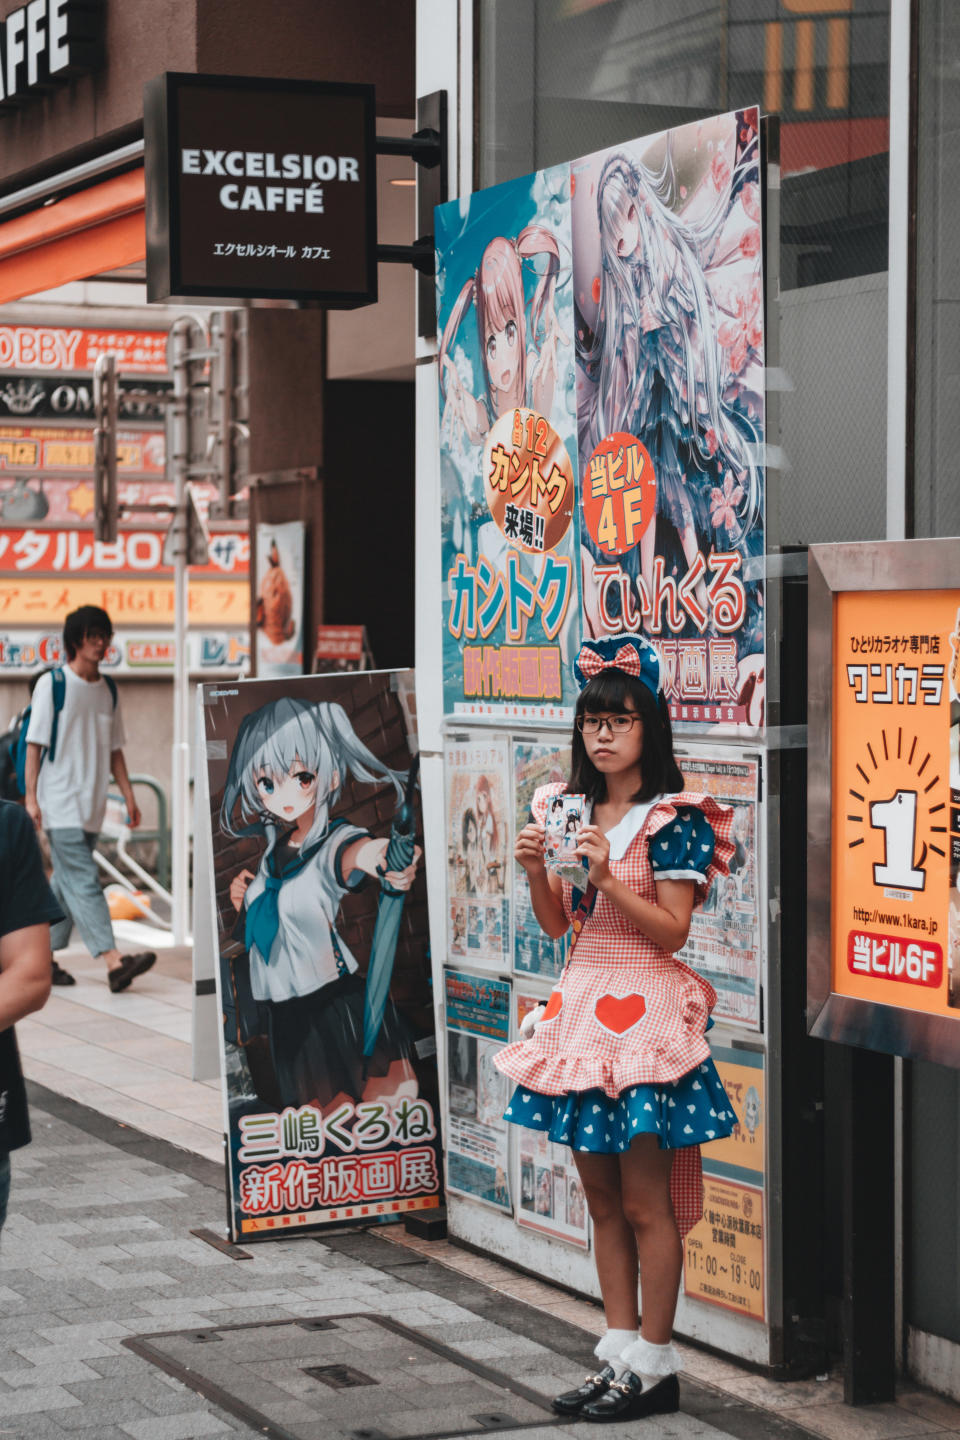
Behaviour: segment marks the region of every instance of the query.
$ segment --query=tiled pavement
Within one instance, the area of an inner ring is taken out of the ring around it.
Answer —
[[[347,1313],[385,1315],[547,1395],[581,1379],[602,1320],[598,1307],[453,1244],[412,1240],[398,1227],[252,1245],[249,1260],[233,1259],[189,1233],[201,1227],[224,1233],[218,1087],[189,1081],[189,965],[187,956],[171,952],[127,995],[113,998],[93,965],[78,955],[66,961],[81,981],[19,1030],[28,1075],[51,1088],[32,1087],[35,1144],[14,1156],[14,1193],[0,1249],[0,1437],[111,1440],[177,1440],[181,1437],[262,1434],[123,1346],[123,1339],[162,1332]],[[919,1391],[905,1390],[894,1406],[843,1407],[838,1379],[781,1385],[684,1346],[681,1415],[607,1428],[612,1440],[620,1435],[788,1440],[816,1434],[830,1440],[881,1440],[960,1433],[960,1408]],[[304,1419],[303,1394],[290,1392],[289,1432],[335,1440],[350,1430],[325,1419],[312,1431]],[[582,1423],[557,1427],[548,1423],[497,1432],[533,1440],[550,1435],[593,1436],[597,1428]],[[472,1376],[448,1388],[442,1412],[451,1431],[459,1429],[456,1395],[477,1411]],[[244,1385],[247,1399],[276,1388],[256,1364]],[[437,1433],[427,1396],[418,1398],[424,1429]],[[347,1390],[341,1410],[348,1419],[353,1413]]]
[[[31,1440],[178,1440],[196,1436],[258,1433],[122,1345],[127,1337],[285,1319],[356,1314],[384,1315],[473,1360],[503,1371],[546,1396],[579,1381],[589,1362],[592,1336],[567,1322],[497,1292],[372,1232],[352,1232],[316,1239],[288,1239],[251,1246],[249,1260],[234,1259],[189,1232],[221,1226],[223,1198],[218,1167],[32,1086],[34,1144],[17,1155],[12,1206],[0,1249],[0,1434]],[[741,1436],[799,1435],[794,1426],[768,1420],[767,1414],[712,1388],[687,1382],[684,1413],[649,1426],[651,1434],[711,1439],[728,1434],[727,1413],[737,1415]],[[334,1440],[363,1424],[345,1391],[339,1423],[301,1429],[313,1407],[292,1389],[277,1409],[278,1388],[269,1374],[270,1348],[264,1341],[238,1388],[248,1406],[272,1405],[271,1417],[294,1434]],[[438,1425],[460,1431],[480,1404],[471,1374],[452,1380],[449,1364],[417,1396],[418,1414],[406,1412],[399,1433],[437,1433]],[[499,1431],[532,1439],[556,1432],[547,1415],[533,1428]],[[562,1428],[577,1438],[594,1430],[583,1423]],[[610,1436],[634,1432],[635,1427],[610,1426]],[[391,1407],[389,1384],[379,1410]]]

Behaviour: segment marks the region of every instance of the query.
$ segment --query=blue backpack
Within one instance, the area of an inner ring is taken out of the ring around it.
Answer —
[[[4,738],[5,761],[9,755],[16,788],[16,798],[24,798],[26,793],[25,773],[27,750],[27,736],[32,710],[32,701],[18,715]],[[35,678],[32,689],[43,674],[50,673],[52,678],[53,717],[50,741],[41,758],[55,759],[59,717],[64,705],[66,684],[63,666],[54,666],[48,671],[43,671]],[[115,710],[117,703],[117,686],[111,676],[103,675],[110,692]]]

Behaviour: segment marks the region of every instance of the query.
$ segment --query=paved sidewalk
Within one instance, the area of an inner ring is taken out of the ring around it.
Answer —
[[[0,1249],[0,1434],[29,1440],[184,1440],[188,1437],[259,1434],[224,1406],[206,1399],[125,1346],[126,1338],[173,1332],[226,1332],[230,1326],[330,1316],[382,1316],[442,1346],[472,1366],[490,1367],[545,1397],[580,1381],[590,1362],[591,1334],[390,1241],[392,1228],[268,1242],[249,1247],[250,1259],[235,1259],[189,1232],[222,1226],[223,1198],[219,1168],[32,1085],[35,1143],[16,1155],[11,1211]],[[471,1418],[478,1409],[501,1410],[473,1377],[450,1364],[418,1370],[413,1392],[402,1343],[381,1382],[374,1435],[480,1433]],[[279,1433],[328,1440],[372,1433],[357,1390],[344,1393],[334,1420],[318,1418],[331,1403],[328,1385],[290,1385],[276,1374],[276,1359],[262,1330],[234,1381],[215,1371],[240,1404],[268,1412]],[[721,1440],[728,1435],[803,1440],[803,1430],[715,1387],[685,1379],[682,1414],[647,1424],[646,1433],[688,1439]],[[548,1410],[533,1424],[529,1405],[524,1428],[499,1427],[499,1433],[535,1440],[557,1433]],[[561,1428],[578,1440],[595,1430],[582,1422]],[[635,1433],[635,1426],[612,1425],[610,1437]],[[363,1364],[372,1372],[379,1360],[372,1352]]]
[[[121,1343],[127,1338],[173,1331],[215,1332],[196,1355],[225,1356],[235,1325],[350,1314],[386,1317],[547,1397],[593,1368],[591,1349],[603,1326],[599,1307],[449,1242],[414,1241],[399,1225],[249,1246],[250,1260],[235,1260],[189,1233],[203,1227],[223,1236],[224,1206],[219,1085],[190,1081],[190,954],[172,949],[125,995],[111,996],[98,967],[80,950],[62,958],[79,984],[56,992],[46,1010],[17,1028],[33,1093],[35,1145],[15,1155],[11,1213],[0,1248],[0,1435],[27,1439],[73,1435],[99,1440],[175,1440],[196,1435],[262,1434],[212,1399],[206,1399]],[[788,1440],[816,1434],[831,1440],[884,1440],[960,1433],[960,1408],[909,1387],[889,1406],[844,1408],[839,1378],[780,1385],[690,1347],[683,1347],[682,1414],[608,1429],[611,1436],[741,1437],[745,1440]],[[287,1432],[338,1440],[328,1389],[299,1378],[288,1395],[254,1359],[246,1398],[292,1404]],[[439,1359],[430,1370],[433,1385],[452,1385],[451,1431],[458,1428],[455,1399],[496,1412],[482,1375],[452,1380]],[[596,1434],[587,1424],[555,1426],[545,1413],[543,1425],[497,1433],[529,1437]],[[357,1420],[354,1437],[415,1433],[388,1420],[372,1428]],[[395,1389],[426,1385],[409,1356]],[[349,1419],[359,1390],[346,1390],[338,1411]],[[278,1347],[280,1331],[249,1343]],[[326,1418],[316,1422],[318,1397],[327,1399]]]

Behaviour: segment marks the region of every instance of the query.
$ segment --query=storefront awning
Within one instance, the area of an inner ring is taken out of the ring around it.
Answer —
[[[0,225],[0,304],[145,259],[144,172],[142,167],[108,179]]]

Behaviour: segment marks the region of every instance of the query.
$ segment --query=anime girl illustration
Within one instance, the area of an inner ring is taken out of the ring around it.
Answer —
[[[591,291],[597,306],[591,322],[581,310],[577,325],[580,454],[584,462],[604,437],[621,429],[640,439],[651,457],[657,482],[657,511],[637,549],[621,557],[621,565],[634,581],[641,575],[649,595],[655,554],[663,552],[665,521],[674,529],[688,570],[701,550],[748,550],[762,543],[754,533],[762,516],[762,480],[759,464],[761,407],[749,372],[758,361],[762,337],[762,294],[757,257],[760,243],[758,186],[748,180],[757,171],[757,135],[743,127],[731,162],[720,145],[691,193],[679,181],[670,134],[660,164],[650,167],[633,150],[608,154],[595,185],[576,185],[573,223],[599,232],[599,271]],[[701,581],[695,592],[703,605],[707,594]]]
[[[500,835],[490,778],[482,773],[477,779],[475,800],[478,829],[478,840],[480,856],[480,871],[483,893],[495,895],[504,887],[504,861],[501,852]]]
[[[283,697],[244,717],[230,756],[219,820],[226,837],[260,837],[266,843],[256,871],[242,870],[230,884],[230,901],[242,919],[242,935],[249,958],[252,993],[267,1018],[269,1047],[283,1107],[312,1104],[324,1110],[343,1101],[417,1095],[417,1083],[410,1059],[410,1035],[389,998],[373,1052],[364,1063],[364,983],[358,964],[336,928],[343,895],[376,876],[387,891],[405,892],[412,884],[420,854],[402,871],[385,870],[388,839],[374,837],[369,831],[330,814],[348,778],[373,787],[392,786],[400,799],[407,777],[383,764],[358,738],[342,705]]]
[[[464,894],[475,895],[482,892],[484,883],[477,817],[472,807],[467,807],[463,813],[461,824],[461,847],[459,861],[462,872]]]
[[[529,405],[540,414],[550,414],[557,377],[557,345],[570,343],[558,322],[554,302],[560,262],[558,243],[552,231],[540,225],[527,225],[515,239],[496,235],[484,249],[477,272],[465,282],[454,304],[443,333],[440,348],[440,382],[445,411],[474,446],[482,443],[493,421],[514,407]],[[475,310],[484,384],[482,395],[472,395],[465,387],[452,355],[458,332],[471,307]],[[528,337],[527,308],[524,296],[524,265],[541,266],[530,308]]]

